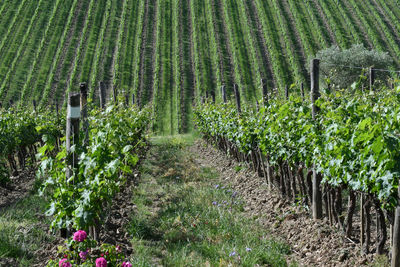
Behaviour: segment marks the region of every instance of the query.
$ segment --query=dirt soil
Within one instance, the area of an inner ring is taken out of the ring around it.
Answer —
[[[35,170],[25,170],[20,172],[18,176],[14,176],[10,177],[10,182],[4,187],[0,187],[0,212],[4,208],[9,206],[16,202],[20,199],[24,198],[31,190],[35,180]]]
[[[305,209],[286,200],[276,191],[268,189],[265,181],[260,177],[246,167],[238,171],[238,163],[213,147],[207,144],[203,141],[198,141],[191,149],[193,153],[200,156],[196,159],[199,164],[212,167],[219,171],[224,183],[236,190],[246,203],[245,210],[249,217],[256,217],[258,222],[262,224],[272,236],[287,243],[291,246],[293,253],[288,257],[288,262],[294,261],[298,262],[300,266],[359,266],[371,264],[373,260],[373,254],[365,255],[360,254],[361,249],[359,245],[345,238],[341,231],[330,226],[326,220],[316,221],[312,220],[310,213]]]

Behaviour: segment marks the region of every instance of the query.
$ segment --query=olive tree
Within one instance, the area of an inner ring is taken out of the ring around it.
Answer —
[[[317,53],[316,58],[320,59],[320,70],[322,81],[325,84],[329,83],[333,86],[339,88],[346,88],[355,82],[360,80],[360,76],[365,77],[368,72],[365,72],[371,67],[381,69],[387,69],[393,66],[393,61],[387,52],[382,52],[374,50],[369,50],[360,44],[356,44],[348,49],[341,49],[335,46],[322,50]],[[376,72],[376,79],[382,80],[387,79],[390,74],[389,72]]]

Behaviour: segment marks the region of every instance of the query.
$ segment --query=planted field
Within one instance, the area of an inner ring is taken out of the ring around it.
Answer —
[[[90,95],[96,101],[99,82],[104,81],[108,88],[107,97],[111,100],[114,89],[119,94],[135,94],[135,102],[142,107],[147,104],[152,104],[154,116],[153,129],[160,133],[169,134],[191,130],[192,104],[200,104],[201,96],[215,94],[217,101],[221,101],[220,85],[225,85],[229,96],[233,94],[233,84],[237,83],[243,95],[243,101],[252,102],[262,96],[261,79],[265,79],[268,88],[275,88],[282,94],[285,87],[304,82],[307,90],[309,82],[306,63],[320,50],[337,44],[340,48],[348,48],[357,42],[367,47],[389,52],[398,67],[400,63],[399,21],[400,11],[396,1],[371,0],[362,2],[351,0],[342,1],[328,0],[297,1],[253,0],[242,2],[227,0],[190,1],[186,0],[154,1],[113,0],[109,1],[31,1],[4,1],[0,2],[0,94],[3,106],[18,102],[20,107],[30,105],[34,100],[43,107],[55,104],[64,105],[66,92],[77,90],[79,82],[88,82]]]

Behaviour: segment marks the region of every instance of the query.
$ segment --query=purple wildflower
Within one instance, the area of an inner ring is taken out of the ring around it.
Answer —
[[[236,255],[236,252],[234,251],[230,253],[229,256],[230,257],[232,257]]]
[[[79,254],[79,255],[82,260],[86,260],[87,254],[88,254],[88,250],[84,251],[81,251]]]

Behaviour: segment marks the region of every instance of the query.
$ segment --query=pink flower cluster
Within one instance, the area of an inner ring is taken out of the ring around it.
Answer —
[[[132,267],[132,264],[128,262],[123,262],[121,266],[122,267]]]
[[[64,258],[60,260],[59,263],[59,267],[71,267],[71,263],[67,261],[69,260],[66,258]]]
[[[87,234],[86,232],[82,230],[78,230],[78,231],[74,233],[73,240],[78,242],[82,242],[87,238]]]
[[[95,262],[96,263],[96,267],[107,267],[107,262],[105,258],[101,257],[99,258],[97,258]]]

